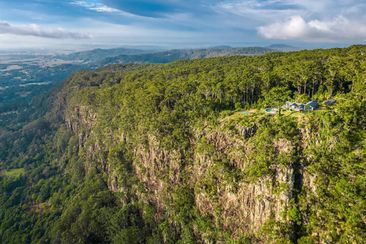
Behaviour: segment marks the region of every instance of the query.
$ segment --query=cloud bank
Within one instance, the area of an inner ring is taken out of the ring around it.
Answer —
[[[43,28],[38,25],[34,24],[25,25],[19,26],[12,25],[6,22],[0,22],[0,34],[9,34],[25,36],[31,36],[47,38],[60,39],[87,39],[91,37],[90,35],[83,33],[81,33],[66,31],[64,29],[58,28]]]
[[[265,38],[270,39],[290,40],[293,39],[297,40],[314,41],[357,40],[361,41],[366,40],[366,23],[350,20],[342,15],[329,20],[319,20],[315,19],[307,21],[302,16],[293,16],[287,20],[259,27],[258,29],[258,33]]]

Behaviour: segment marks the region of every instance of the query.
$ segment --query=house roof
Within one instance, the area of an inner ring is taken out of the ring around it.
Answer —
[[[324,103],[327,105],[331,105],[335,103],[337,101],[333,99],[327,99]]]
[[[314,101],[309,101],[311,102],[306,103],[306,105],[314,107],[318,106],[318,102]]]
[[[290,108],[295,109],[305,110],[306,106],[310,106],[313,109],[317,108],[319,105],[317,101],[310,101],[305,104],[303,103],[299,103],[286,101],[285,105],[286,105],[287,109],[288,108],[292,107]]]

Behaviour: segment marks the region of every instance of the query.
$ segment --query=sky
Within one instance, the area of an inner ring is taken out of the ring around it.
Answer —
[[[68,50],[87,49],[99,47],[106,48],[125,46],[145,46],[175,48],[216,46],[220,45],[241,46],[264,46],[272,44],[286,44],[298,47],[320,47],[343,46],[354,44],[362,44],[366,42],[366,0],[360,0],[0,0],[0,49],[59,49]]]

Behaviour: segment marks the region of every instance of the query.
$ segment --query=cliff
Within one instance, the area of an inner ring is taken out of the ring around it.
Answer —
[[[165,223],[170,231],[183,238],[190,238],[203,243],[234,241],[275,242],[325,242],[333,240],[334,236],[354,235],[354,230],[344,230],[340,219],[327,226],[329,216],[335,217],[332,212],[338,211],[332,202],[339,192],[337,179],[349,160],[359,162],[364,156],[362,146],[349,128],[364,123],[364,101],[355,111],[354,104],[342,103],[334,107],[307,113],[293,113],[282,115],[267,115],[259,109],[249,115],[226,111],[209,113],[210,102],[206,99],[207,91],[198,99],[194,100],[192,95],[200,90],[191,84],[179,86],[159,81],[153,66],[136,68],[125,80],[107,87],[102,82],[99,86],[81,90],[69,100],[65,121],[68,128],[79,137],[79,154],[83,159],[86,170],[94,168],[104,176],[110,191],[118,194],[119,200],[125,204],[132,202],[153,206],[155,223]],[[354,116],[361,116],[346,122],[344,111],[354,109]],[[139,78],[140,72],[146,72],[150,83]],[[169,243],[171,232],[162,233],[163,240]],[[175,79],[181,83],[180,76],[190,77],[181,73]],[[200,113],[200,116],[191,116],[192,111]],[[349,199],[339,204],[350,204]],[[339,98],[348,100],[347,95]],[[196,80],[190,76],[193,85]],[[110,76],[119,74],[113,71]],[[171,70],[173,76],[178,74]],[[187,229],[190,234],[185,236]]]

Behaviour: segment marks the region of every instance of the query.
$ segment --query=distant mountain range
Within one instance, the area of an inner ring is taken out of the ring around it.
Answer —
[[[181,60],[188,60],[192,59],[213,57],[230,56],[244,56],[261,55],[272,52],[281,52],[298,50],[294,47],[282,44],[276,44],[266,47],[240,47],[220,46],[208,48],[196,49],[183,49],[161,50],[156,49],[152,50],[124,48],[104,49],[96,49],[87,51],[77,52],[69,54],[54,56],[57,59],[76,62],[94,66],[102,66],[115,63],[119,64],[134,63],[166,63]]]
[[[134,49],[128,48],[114,48],[112,49],[95,49],[91,50],[72,53],[71,54],[57,55],[56,58],[63,60],[78,61],[82,61],[85,63],[97,63],[107,58],[114,57],[122,55],[139,55],[157,52],[153,50]]]
[[[299,48],[292,46],[284,44],[271,44],[273,45],[269,45],[268,48],[273,49],[277,51],[283,51],[285,52],[290,51],[294,51],[299,50]]]
[[[100,66],[116,63],[118,64],[137,63],[166,63],[181,60],[187,60],[201,58],[228,56],[244,56],[261,55],[272,52],[285,52],[298,50],[298,48],[283,44],[274,44],[267,47],[240,47],[220,46],[208,48],[196,49],[187,49],[157,50],[129,49],[125,48],[105,49],[97,49],[88,51],[73,53],[68,55],[60,56],[60,58],[68,60],[79,60],[89,64],[94,64]]]
[[[226,56],[263,55],[263,54],[278,51],[272,48],[264,47],[245,47],[241,48],[223,47],[212,47],[214,48],[194,49],[177,49],[159,52],[151,53],[140,54],[130,55],[121,55],[114,57],[106,58],[102,64],[104,65],[112,63],[117,63],[121,64],[130,63],[166,63],[175,61],[180,60],[186,60],[202,58],[215,57]]]

